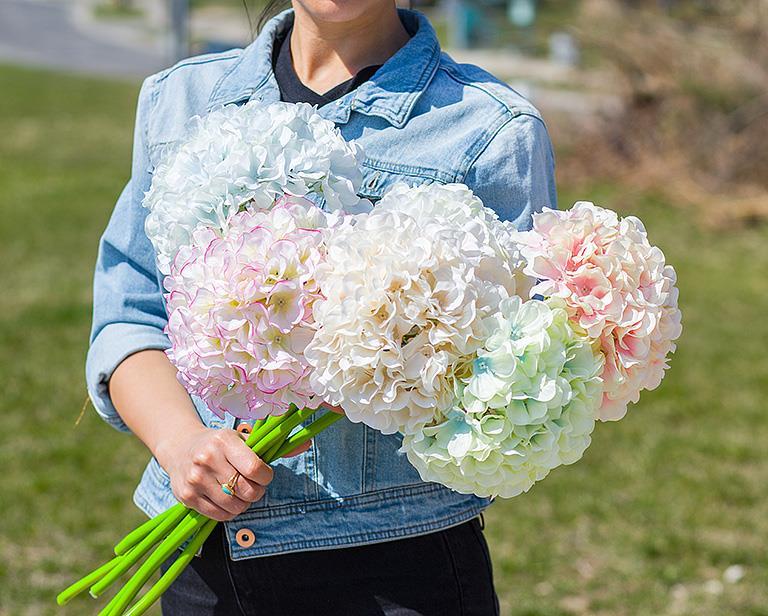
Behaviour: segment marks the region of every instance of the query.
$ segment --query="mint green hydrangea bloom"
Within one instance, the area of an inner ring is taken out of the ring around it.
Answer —
[[[502,300],[499,311],[486,320],[486,331],[492,332],[474,358],[456,370],[455,401],[453,408],[416,433],[404,435],[403,450],[424,480],[438,482],[459,492],[487,496],[512,497],[524,492],[558,466],[578,461],[588,446],[602,392],[602,355],[593,348],[585,334],[570,323],[562,300],[525,301],[517,296]]]

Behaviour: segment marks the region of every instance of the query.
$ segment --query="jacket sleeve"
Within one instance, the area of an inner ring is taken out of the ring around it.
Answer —
[[[144,231],[146,211],[142,206],[142,199],[151,182],[151,170],[147,146],[147,122],[154,95],[155,82],[151,76],[143,83],[139,96],[136,118],[131,176],[117,202],[107,227],[100,241],[94,279],[93,319],[86,365],[86,378],[89,395],[99,415],[108,423],[119,430],[129,431],[109,398],[108,384],[113,372],[124,359],[132,354],[145,349],[166,349],[171,345],[163,331],[167,318],[153,248]]]
[[[555,181],[554,158],[550,139],[544,123],[535,115],[525,113],[507,118],[470,165],[465,182],[481,199],[485,205],[495,210],[501,219],[511,221],[522,231],[530,228],[532,214],[545,208],[557,208]]]

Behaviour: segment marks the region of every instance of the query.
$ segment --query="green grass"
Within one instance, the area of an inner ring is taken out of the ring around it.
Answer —
[[[133,6],[117,4],[113,2],[108,2],[104,3],[98,4],[93,8],[94,15],[98,18],[110,19],[133,18],[137,18],[143,16],[143,11],[137,7]]]
[[[764,227],[727,234],[698,228],[689,212],[674,209],[652,194],[635,199],[633,207],[678,270],[686,331],[662,389],[648,394],[623,422],[599,426],[583,462],[559,470],[525,496],[495,504],[485,518],[504,615],[522,616],[571,614],[650,615],[768,614],[768,456],[768,418],[764,411],[768,385],[764,345],[768,335],[765,307],[768,294],[768,229]],[[61,611],[54,607],[54,595],[78,574],[101,562],[121,530],[143,519],[129,498],[147,457],[137,440],[113,432],[89,410],[78,427],[73,426],[86,396],[82,373],[90,316],[90,282],[97,240],[127,175],[136,86],[0,67],[0,281],[0,372],[3,376],[0,403],[0,615],[93,613],[93,605],[84,599]],[[573,187],[562,187],[564,204],[577,197],[593,198],[616,208],[622,200],[619,189],[597,185],[575,194]],[[743,581],[717,586],[724,570],[735,563],[745,568]]]
[[[112,84],[39,72],[2,68],[0,74],[0,234],[0,373],[3,377],[0,398],[0,573],[0,615],[54,613],[54,595],[78,573],[101,563],[115,538],[115,528],[126,528],[143,518],[131,503],[131,489],[146,460],[140,444],[108,428],[90,411],[78,427],[73,426],[86,396],[82,367],[90,322],[91,280],[97,240],[128,172],[130,143],[137,86]],[[82,614],[93,607],[81,603],[59,613]]]

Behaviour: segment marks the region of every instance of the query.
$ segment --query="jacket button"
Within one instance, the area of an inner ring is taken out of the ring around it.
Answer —
[[[239,546],[243,548],[248,548],[252,546],[255,542],[255,534],[250,529],[246,528],[242,528],[237,531],[236,536],[236,540]]]
[[[246,423],[242,423],[237,426],[237,431],[243,434],[250,434],[252,430],[252,428],[250,424]]]

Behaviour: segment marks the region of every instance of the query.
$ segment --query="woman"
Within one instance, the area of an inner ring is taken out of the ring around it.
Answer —
[[[534,210],[555,205],[552,148],[538,112],[518,94],[475,66],[458,64],[441,52],[434,32],[424,15],[397,9],[393,0],[295,0],[292,8],[268,22],[254,43],[244,49],[189,59],[145,80],[139,98],[131,179],[122,194],[101,242],[95,277],[94,321],[87,363],[89,391],[99,413],[116,428],[134,432],[154,454],[135,493],[135,503],[151,516],[179,501],[223,523],[205,545],[201,554],[163,598],[164,614],[325,614],[436,614],[498,614],[488,551],[477,518],[490,501],[421,482],[415,470],[397,453],[399,439],[344,421],[319,436],[307,451],[268,467],[245,446],[236,429],[247,430],[232,418],[221,419],[184,391],[162,350],[170,346],[163,332],[166,316],[153,250],[143,230],[142,196],[150,184],[152,170],[164,148],[182,137],[187,119],[225,104],[241,104],[251,99],[314,103],[322,116],[335,122],[347,139],[357,139],[365,151],[363,196],[375,201],[393,182],[464,182],[503,217],[525,228]],[[221,492],[221,482],[236,470],[242,474],[234,496]]]

